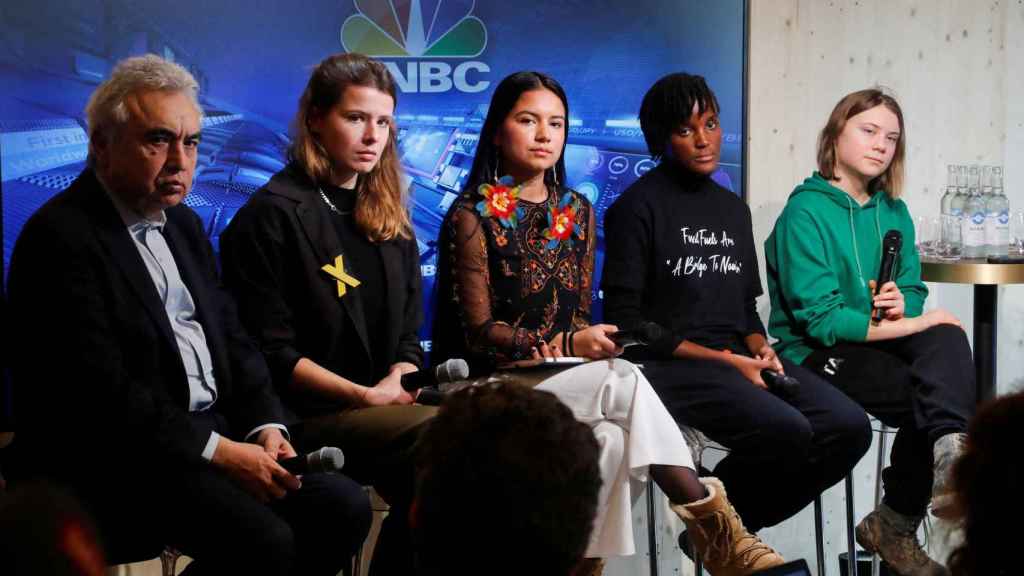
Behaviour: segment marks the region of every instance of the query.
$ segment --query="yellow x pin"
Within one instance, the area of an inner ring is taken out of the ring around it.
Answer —
[[[342,255],[337,255],[334,265],[326,264],[322,267],[322,270],[337,280],[338,298],[343,297],[347,291],[346,285],[350,286],[354,288],[360,286],[360,281],[347,273],[344,269],[343,259]]]

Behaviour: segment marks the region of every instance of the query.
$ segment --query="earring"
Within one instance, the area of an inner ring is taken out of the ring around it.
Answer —
[[[551,176],[553,185],[557,192],[559,185],[557,171],[557,167],[554,165],[551,169]]]
[[[501,177],[500,172],[500,154],[496,149],[495,154],[494,169],[493,178],[492,178],[495,185],[497,184],[500,177]]]

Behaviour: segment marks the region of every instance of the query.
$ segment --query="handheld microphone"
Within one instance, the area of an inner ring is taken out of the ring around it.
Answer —
[[[344,456],[340,448],[332,447],[323,447],[307,454],[281,460],[279,464],[288,471],[293,474],[332,473],[340,472],[344,464]]]
[[[768,387],[769,391],[778,396],[785,398],[792,397],[795,393],[799,391],[800,383],[798,379],[788,375],[768,369],[763,369],[760,374],[765,383]]]
[[[431,387],[450,382],[469,378],[469,370],[468,363],[462,359],[450,359],[430,370],[419,371],[403,374],[401,378],[401,385],[404,390],[411,392],[426,387]]]
[[[607,337],[614,342],[617,346],[626,347],[636,345],[646,346],[659,339],[664,336],[665,330],[655,322],[645,321],[638,325],[635,329],[629,330],[621,330],[607,334]]]
[[[876,295],[880,292],[882,285],[892,280],[895,272],[896,264],[902,245],[902,235],[900,231],[894,229],[886,232],[882,244],[882,253],[879,272],[877,277],[875,290],[872,295]],[[873,308],[871,321],[876,324],[881,321],[883,314],[883,310],[879,308]]]
[[[419,388],[419,392],[415,398],[415,403],[426,406],[440,406],[446,395],[447,394],[437,388],[429,387]]]

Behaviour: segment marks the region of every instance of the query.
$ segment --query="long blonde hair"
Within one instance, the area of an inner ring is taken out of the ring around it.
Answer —
[[[901,195],[904,178],[905,152],[905,129],[902,111],[894,97],[877,88],[872,88],[848,94],[837,103],[819,137],[817,156],[818,170],[825,179],[834,181],[838,179],[835,173],[836,163],[836,147],[839,137],[850,118],[882,104],[898,118],[900,132],[893,158],[887,169],[880,175],[870,181],[868,185],[869,192],[884,190],[893,200]]]
[[[331,159],[310,127],[314,117],[325,113],[338,103],[349,86],[371,87],[391,96],[397,105],[395,81],[384,65],[361,54],[334,54],[318,64],[313,71],[299,102],[299,107],[292,125],[293,140],[289,152],[289,159],[300,166],[316,184],[330,181],[333,170]],[[406,195],[401,183],[401,167],[398,159],[396,129],[392,126],[380,158],[371,172],[359,176],[356,187],[357,197],[354,216],[358,227],[372,241],[388,241],[399,237],[408,239],[412,237],[411,221],[406,206]]]

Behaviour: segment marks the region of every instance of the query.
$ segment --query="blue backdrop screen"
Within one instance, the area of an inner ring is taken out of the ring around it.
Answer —
[[[500,2],[493,0],[361,0],[286,2],[278,0],[157,2],[150,0],[37,0],[6,3],[0,9],[0,170],[2,202],[4,274],[18,232],[34,210],[73,181],[84,166],[88,145],[82,110],[89,95],[121,57],[151,52],[173,59],[189,68],[200,82],[205,118],[195,185],[186,202],[202,217],[213,245],[238,208],[283,165],[289,140],[288,126],[311,67],[328,54],[344,51],[365,52],[387,63],[401,88],[396,112],[402,163],[406,171],[415,231],[419,240],[425,297],[429,303],[434,284],[437,235],[444,212],[465,183],[491,93],[498,80],[515,71],[532,68],[552,75],[564,85],[570,101],[569,144],[566,151],[567,183],[594,202],[599,223],[597,275],[603,262],[603,212],[622,191],[652,166],[636,119],[642,95],[657,78],[678,70],[704,75],[720,100],[724,140],[718,181],[742,196],[744,0],[656,0],[587,0]],[[428,308],[422,338],[427,349],[432,312]],[[593,284],[597,319],[601,310],[598,278]]]

